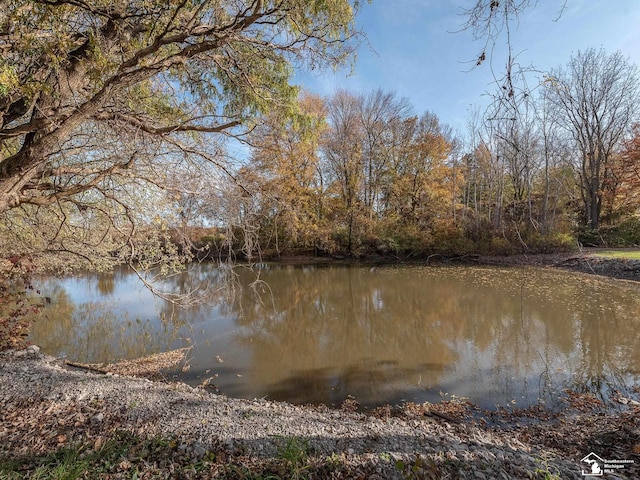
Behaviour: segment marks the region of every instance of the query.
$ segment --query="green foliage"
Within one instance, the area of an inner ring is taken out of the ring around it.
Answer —
[[[588,228],[579,229],[577,232],[578,241],[584,246],[605,247],[629,247],[640,246],[640,217],[632,216],[615,225],[602,226],[596,230],[592,230]]]
[[[433,480],[442,478],[446,478],[442,473],[441,469],[438,465],[432,458],[423,456],[418,454],[415,458],[407,461],[399,460],[395,462],[395,467],[402,475],[405,480]]]
[[[19,80],[14,68],[11,66],[6,64],[4,61],[0,60],[0,96],[5,96],[13,92],[19,85]]]
[[[495,255],[511,255],[517,253],[518,251],[517,247],[507,238],[503,236],[491,236],[488,240],[488,244],[484,244],[484,253],[487,253]]]
[[[129,448],[134,448],[139,445],[140,440],[126,433],[120,433],[108,440],[99,450],[94,450],[88,445],[64,446],[59,450],[40,457],[25,457],[4,461],[0,460],[0,479],[39,479],[74,480],[78,478],[97,478],[110,472],[118,470],[117,466],[119,462],[123,460]]]
[[[608,251],[598,252],[593,255],[604,258],[611,258],[627,260],[640,260],[640,251]]]
[[[640,217],[634,216],[624,220],[620,223],[611,227],[603,227],[602,230],[606,240],[610,246],[640,246]]]
[[[576,236],[578,241],[580,245],[587,247],[603,246],[606,245],[606,241],[603,238],[600,230],[593,230],[585,226],[576,229]]]
[[[576,239],[572,234],[559,232],[542,235],[536,232],[536,233],[528,237],[526,242],[531,252],[538,253],[570,252],[577,250],[578,246]]]
[[[170,472],[177,468],[184,473],[184,478],[198,478],[198,472],[211,468],[217,460],[213,452],[208,452],[199,460],[193,460],[187,455],[178,455],[178,442],[172,439],[160,437],[143,438],[124,431],[111,433],[104,443],[98,444],[90,442],[73,445],[64,445],[60,449],[41,456],[30,456],[8,459],[0,459],[0,480],[44,479],[73,480],[80,478],[95,479],[116,477],[129,479],[148,478],[168,478]]]
[[[0,215],[0,256],[31,259],[32,269],[40,271],[47,271],[60,274],[84,268],[90,268],[94,270],[108,270],[119,261],[112,253],[118,250],[119,243],[114,235],[116,231],[107,217],[103,213],[108,208],[105,204],[100,211],[83,215],[73,205],[62,205],[54,209],[44,209],[26,205]]]
[[[83,60],[83,75],[92,82],[91,89],[96,93],[109,82],[119,81],[117,71],[126,78],[131,71],[143,71],[148,68],[163,72],[174,81],[170,88],[184,88],[200,106],[211,112],[220,113],[217,105],[224,104],[224,112],[229,116],[253,114],[271,109],[276,102],[288,102],[297,96],[297,88],[288,83],[293,73],[291,60],[304,52],[308,61],[314,66],[325,63],[336,64],[344,62],[353,50],[348,41],[355,33],[353,27],[354,9],[350,2],[343,0],[305,2],[297,0],[290,0],[273,9],[243,10],[232,3],[207,0],[200,2],[184,1],[178,9],[159,0],[119,2],[115,7],[111,2],[93,1],[90,8],[71,2],[62,5],[24,0],[13,0],[6,6],[4,22],[11,26],[12,43],[0,69],[0,83],[6,91],[20,89],[24,95],[27,88],[41,92],[48,87],[56,89],[61,86],[37,80],[46,77],[39,71],[46,63],[47,73],[54,79],[62,79],[73,63],[73,54]],[[235,33],[222,42],[216,40],[219,33],[231,29]],[[201,41],[200,52],[194,52],[182,42],[188,43]],[[160,83],[145,85],[162,94]],[[288,39],[280,43],[275,37],[279,34]],[[260,27],[252,26],[253,20],[261,20]],[[146,81],[153,73],[139,77]],[[141,84],[136,79],[126,85]],[[216,51],[216,56],[208,56],[209,51]],[[281,17],[283,21],[268,21]]]
[[[538,459],[539,467],[534,472],[537,477],[541,475],[544,480],[561,480],[560,472],[558,468],[553,466],[549,464],[549,460],[545,457],[541,457],[543,458]]]
[[[441,253],[452,256],[462,256],[475,253],[476,248],[473,242],[465,236],[464,232],[461,228],[457,227],[451,222],[439,222],[434,226],[433,235],[433,244],[432,251],[435,253]]]
[[[307,478],[307,472],[310,468],[309,461],[309,444],[307,440],[302,440],[295,437],[287,439],[285,445],[280,448],[277,457],[284,461],[288,469],[286,477],[292,480],[297,480]]]
[[[256,114],[273,114],[288,118],[297,112],[298,87],[291,83],[295,67],[335,67],[351,59],[359,38],[353,22],[358,1],[334,0],[267,2],[242,2],[211,0],[176,2],[137,0],[77,2],[73,1],[8,0],[0,17],[0,113],[0,256],[29,255],[61,273],[84,267],[103,271],[124,260],[146,268],[159,266],[170,273],[187,259],[167,230],[177,217],[188,227],[179,192],[192,197],[204,188],[217,189],[222,182],[211,176],[212,168],[201,169],[197,184],[188,180],[184,165],[212,165],[225,175],[232,173],[218,137],[222,134],[242,137],[255,126]],[[305,245],[313,244],[315,217],[297,213],[288,220],[287,233],[302,231]],[[292,124],[300,139],[314,143],[311,122],[300,119]],[[311,197],[302,195],[302,213],[309,213]]]
[[[308,441],[294,437],[280,439],[282,443],[277,455],[270,459],[251,458],[245,455],[238,456],[222,447],[214,448],[195,458],[189,452],[190,445],[182,444],[178,439],[156,436],[146,438],[124,431],[117,431],[108,435],[104,442],[87,441],[83,443],[62,446],[57,450],[38,456],[31,455],[15,458],[0,458],[0,480],[52,479],[61,480],[116,478],[130,479],[151,478],[178,478],[174,475],[179,471],[179,478],[190,479],[208,478],[270,480],[318,478],[332,477],[345,468],[342,458],[334,454],[328,457],[325,461],[315,462],[309,454],[310,450]]]

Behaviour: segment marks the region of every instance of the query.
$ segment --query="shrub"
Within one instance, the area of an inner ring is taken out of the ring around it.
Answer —
[[[572,234],[559,232],[546,235],[534,234],[528,239],[527,243],[531,251],[538,253],[572,252],[576,250],[578,245],[575,237]]]
[[[640,245],[640,218],[636,217],[631,217],[612,227],[607,227],[603,228],[603,234],[612,246],[628,247]]]
[[[476,248],[475,244],[470,238],[466,237],[464,231],[449,222],[437,225],[433,233],[433,247],[434,253],[438,253],[457,256],[467,255],[474,252]]]
[[[640,245],[640,218],[636,217],[631,217],[615,225],[603,226],[597,230],[593,230],[583,227],[577,230],[576,233],[578,240],[583,246],[600,247],[631,247]]]
[[[512,243],[506,238],[494,236],[490,238],[489,249],[490,253],[496,255],[511,255],[517,253],[519,249]]]

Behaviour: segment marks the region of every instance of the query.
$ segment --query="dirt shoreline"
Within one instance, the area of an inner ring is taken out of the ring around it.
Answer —
[[[500,256],[479,256],[476,263],[485,265],[532,266],[551,267],[583,273],[623,280],[640,281],[640,260],[601,257],[596,254],[602,251],[610,251],[614,249],[588,249],[581,253],[564,253]]]
[[[113,475],[98,478],[128,478],[126,469],[141,468],[139,478],[265,478],[259,475],[238,474],[238,464],[255,473],[281,457],[283,445],[292,439],[305,445],[309,456],[302,478],[480,478],[581,478],[581,458],[593,451],[602,458],[630,461],[616,474],[604,478],[640,478],[640,404],[635,397],[613,412],[605,410],[593,397],[576,395],[561,414],[549,415],[542,410],[512,411],[501,413],[509,418],[508,427],[492,426],[470,418],[471,405],[464,403],[408,405],[395,411],[379,409],[373,414],[314,407],[301,407],[279,402],[233,399],[181,384],[155,382],[147,379],[66,367],[62,361],[41,354],[36,346],[26,350],[0,352],[0,460],[41,456],[67,445],[85,444],[88,452],[97,449],[117,431],[147,437],[159,436],[172,439],[169,465],[145,475],[151,461],[135,463],[137,458],[122,458],[122,468]],[[194,463],[205,467],[192,475],[183,474]]]

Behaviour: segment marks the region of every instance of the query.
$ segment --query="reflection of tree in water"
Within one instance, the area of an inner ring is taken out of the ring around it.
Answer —
[[[589,296],[605,309],[615,300],[616,292],[603,298],[594,295],[584,278],[547,270],[449,269],[415,269],[410,273],[403,269],[381,268],[371,273],[368,268],[275,268],[260,273],[269,288],[241,290],[232,305],[242,329],[243,344],[251,349],[254,380],[261,383],[270,378],[269,393],[274,396],[295,395],[296,386],[318,390],[335,388],[335,382],[352,390],[370,388],[373,383],[380,390],[400,377],[412,383],[422,372],[419,365],[441,365],[441,369],[424,369],[422,385],[437,385],[449,368],[454,366],[487,391],[492,389],[505,395],[535,397],[545,395],[544,374],[550,372],[556,383],[570,379],[589,386],[594,375],[620,384],[621,378],[615,374],[625,363],[614,345],[637,350],[638,338],[631,334],[633,323],[628,316],[621,320],[627,330],[609,328],[598,316],[598,311],[584,295]],[[585,322],[595,322],[593,335],[609,336],[608,340],[591,341],[576,336]],[[616,302],[637,313],[640,303],[631,294]],[[371,372],[364,385],[345,379],[364,378],[345,374],[359,370]],[[371,365],[377,360],[390,362],[398,368],[381,372]],[[253,280],[248,273],[241,283],[246,286]],[[486,371],[486,358],[490,359],[491,367]],[[555,390],[570,386],[555,384]],[[470,343],[474,352],[465,350]]]
[[[48,297],[50,301],[45,307],[32,317],[34,322],[31,329],[30,335],[32,340],[47,352],[55,355],[64,353],[68,347],[69,334],[74,328],[74,324],[73,317],[76,307],[71,301],[66,291],[58,284],[54,282],[47,282],[42,290],[44,295]]]
[[[543,269],[524,268],[520,271],[503,269],[463,270],[464,274],[475,278],[473,285],[469,284],[465,308],[473,307],[473,314],[486,329],[485,334],[475,338],[478,346],[495,351],[495,364],[510,364],[513,368],[504,370],[502,381],[505,389],[512,380],[510,376],[525,378],[527,374],[540,375],[540,381],[553,378],[555,391],[580,385],[582,391],[600,392],[603,379],[610,383],[609,388],[622,388],[630,365],[638,365],[637,359],[632,361],[630,355],[619,355],[620,351],[637,352],[640,340],[634,333],[640,307],[640,299],[632,288],[620,288],[620,284],[606,280]],[[490,301],[477,301],[477,295],[486,296]],[[551,386],[540,384],[540,390]]]
[[[308,268],[271,268],[260,273],[264,283],[253,289],[242,288],[232,305],[241,327],[241,341],[252,353],[253,380],[266,386],[270,395],[281,396],[276,390],[292,392],[297,384],[311,382],[307,387],[325,385],[329,394],[337,383],[353,391],[367,389],[385,390],[386,386],[413,374],[418,379],[424,364],[447,365],[455,359],[455,352],[446,346],[442,337],[425,335],[434,316],[446,314],[437,308],[421,310],[416,291],[406,291],[381,277],[376,280],[367,269],[338,267]],[[426,381],[437,382],[437,368],[423,373]],[[256,279],[246,272],[240,282],[246,286]],[[331,372],[319,377],[314,376],[319,372]],[[383,363],[387,363],[387,368],[376,368]]]
[[[72,360],[88,362],[105,362],[138,357],[171,349],[182,333],[192,343],[194,335],[193,325],[208,320],[213,305],[223,301],[229,294],[229,271],[209,264],[191,266],[187,271],[158,280],[154,286],[169,295],[179,296],[194,291],[201,294],[198,300],[184,308],[164,299],[154,297],[148,291],[134,306],[141,302],[148,305],[149,316],[145,319],[131,318],[127,312],[128,304],[116,298],[120,291],[126,295],[131,290],[145,290],[131,270],[126,267],[118,267],[111,273],[90,273],[72,280],[70,288],[99,294],[97,301],[75,305],[63,287],[63,281],[54,279],[43,282],[42,288],[52,300],[40,314],[32,330],[32,337],[45,351],[55,355],[68,355]],[[79,281],[80,287],[73,284]]]
[[[198,359],[204,370],[217,366],[217,353],[207,349],[209,338],[197,337],[200,332],[216,336],[216,320],[227,315],[239,328],[226,327],[224,347],[228,353],[241,346],[237,357],[245,374],[241,380],[235,378],[238,366],[229,361],[224,364],[236,382],[245,382],[260,394],[288,400],[338,402],[347,395],[387,399],[399,388],[442,388],[461,389],[472,395],[498,394],[508,398],[553,396],[556,391],[573,385],[599,392],[608,381],[610,388],[624,384],[627,374],[640,366],[640,338],[636,334],[640,309],[640,299],[633,288],[566,273],[540,269],[382,267],[375,269],[342,266],[302,267],[264,265],[254,270],[239,266],[233,270],[203,263],[159,283],[163,290],[178,295],[194,291],[205,292],[204,301],[182,309],[162,299],[150,300],[151,321],[130,321],[114,299],[124,286],[133,285],[131,272],[117,271],[113,283],[99,276],[86,277],[109,303],[74,305],[55,281],[48,283],[53,303],[42,312],[58,323],[43,321],[34,326],[34,336],[46,351],[62,351],[72,343],[76,360],[90,361],[137,356],[168,349],[183,334],[202,346],[203,357]]]
[[[629,308],[628,313],[634,316],[622,319],[609,308],[609,304],[597,304],[597,302],[591,302],[575,313],[581,358],[581,362],[576,367],[574,383],[570,386],[573,390],[584,393],[588,392],[597,394],[603,399],[617,389],[625,393],[631,385],[627,385],[628,373],[637,371],[637,362],[635,368],[629,363],[631,352],[638,352],[640,345],[637,333],[638,323],[630,319],[638,317],[640,310],[637,306]],[[612,297],[611,301],[616,302]]]
[[[169,322],[176,326],[186,326],[193,327],[197,324],[205,322],[210,318],[212,306],[224,306],[234,296],[237,289],[237,277],[230,265],[219,265],[212,263],[191,264],[186,270],[164,278],[157,278],[154,282],[154,286],[170,299],[174,298],[178,299],[191,297],[195,300],[182,305],[162,298],[155,298],[156,302],[158,313],[163,322]]]
[[[619,282],[582,275],[562,275],[556,274],[547,274],[545,284],[550,284],[551,292],[548,303],[541,293],[545,289],[532,289],[532,309],[537,308],[539,317],[556,319],[545,323],[550,337],[566,356],[567,373],[573,377],[562,387],[586,393],[595,393],[603,398],[615,390],[626,390],[628,375],[639,362],[630,353],[640,350],[640,338],[636,335],[640,310],[640,298],[633,287],[622,288]],[[560,311],[556,305],[566,306],[564,311]]]
[[[113,294],[115,288],[116,280],[116,274],[104,273],[97,273],[97,287],[102,295],[108,295]]]
[[[115,310],[111,302],[92,302],[76,305],[72,303],[66,291],[59,285],[54,285],[49,294],[52,303],[38,313],[31,331],[32,340],[43,348],[45,352],[58,356],[65,356],[74,361],[94,363],[111,362],[139,357],[168,350],[178,336],[179,329],[175,326],[167,325],[159,329],[150,320],[129,319],[126,312]]]
[[[114,294],[117,285],[122,282],[131,274],[131,270],[125,266],[119,266],[108,272],[97,272],[93,273],[89,272],[84,275],[84,279],[91,287],[95,287],[102,297],[108,297]]]
[[[264,392],[269,399],[285,401],[297,404],[320,403],[331,406],[337,406],[349,396],[356,398],[365,406],[375,406],[396,401],[398,397],[398,392],[406,389],[404,382],[407,377],[419,377],[425,370],[425,365],[417,365],[411,369],[402,369],[392,362],[377,362],[372,360],[356,365],[349,365],[336,371],[328,368],[305,371],[294,372],[282,381],[269,385]],[[445,366],[439,364],[434,367],[434,379]]]

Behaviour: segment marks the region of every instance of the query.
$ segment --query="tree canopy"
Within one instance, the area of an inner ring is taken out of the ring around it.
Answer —
[[[291,113],[299,91],[290,81],[295,70],[335,67],[351,61],[360,37],[353,23],[359,0],[5,0],[0,13],[0,235],[4,256],[66,256],[58,265],[67,266],[71,257],[87,260],[92,268],[107,268],[115,262],[131,259],[148,267],[176,258],[166,219],[186,214],[177,198],[197,194],[198,184],[188,181],[197,170],[200,180],[230,173],[223,143],[229,136],[243,141],[252,129],[257,116],[278,110]]]
[[[131,169],[144,154],[158,156],[158,139],[178,145],[187,141],[193,133],[239,133],[233,129],[245,124],[252,115],[277,106],[287,107],[298,92],[289,82],[294,66],[316,67],[339,64],[350,58],[357,35],[352,22],[357,1],[341,0],[96,0],[8,0],[0,17],[0,213],[23,204],[48,205],[62,201],[76,201],[79,193],[98,188],[107,177]],[[129,145],[106,153],[93,141],[97,131]]]

